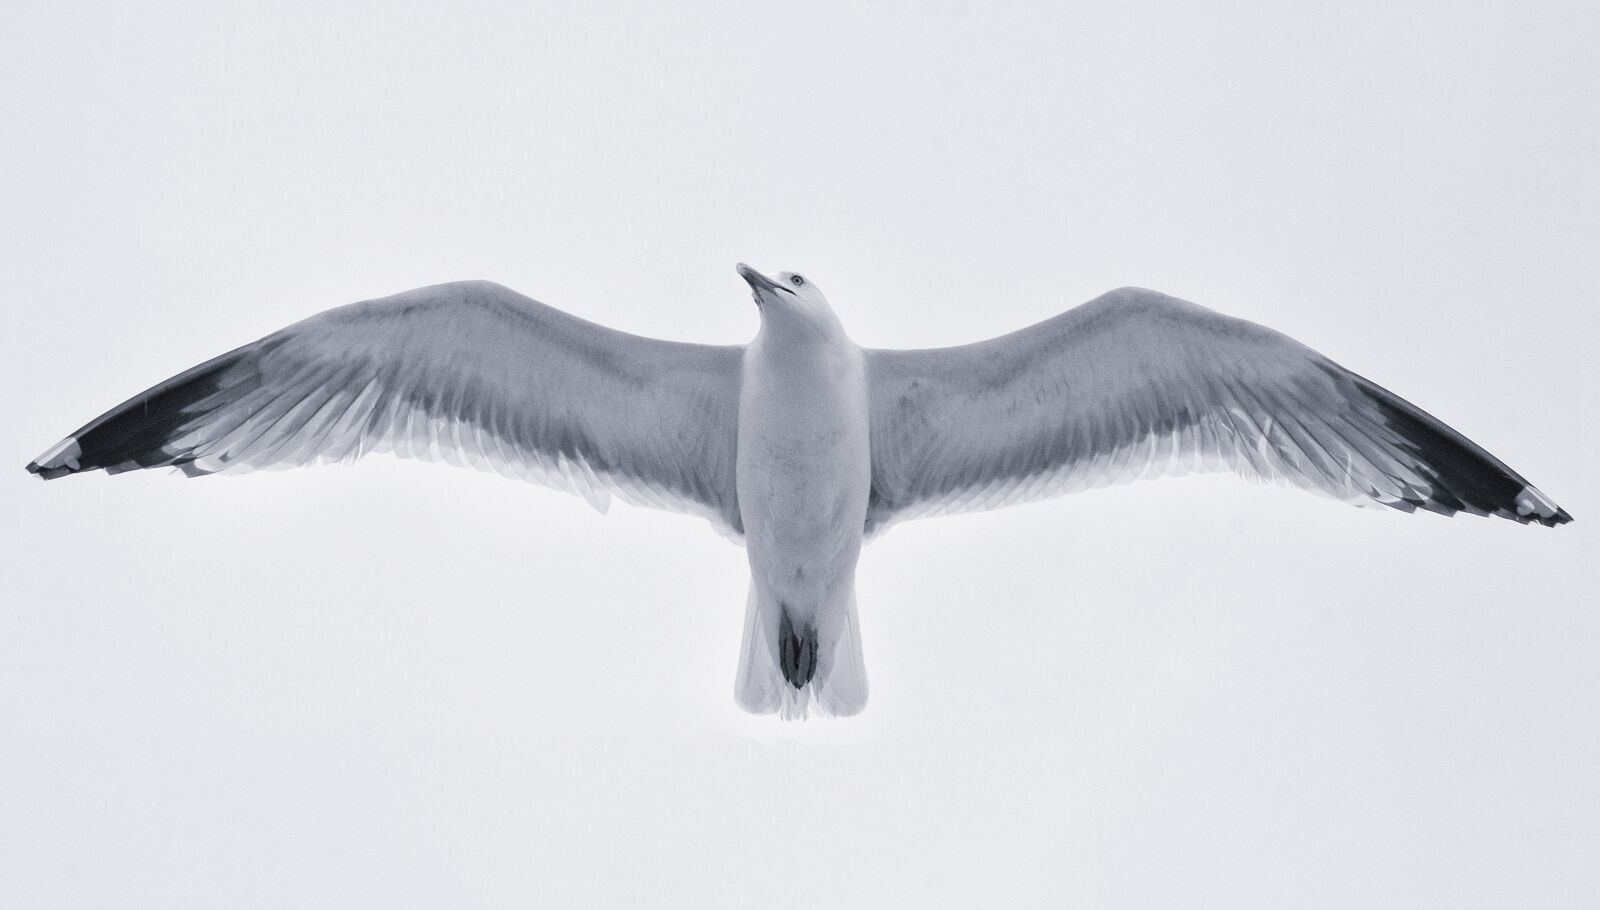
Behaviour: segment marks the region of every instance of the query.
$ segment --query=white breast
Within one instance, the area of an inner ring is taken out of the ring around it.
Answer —
[[[829,598],[829,591],[850,583],[861,542],[870,483],[869,423],[863,354],[844,334],[794,333],[765,326],[745,355],[739,424],[737,475],[738,498],[752,569],[758,581],[799,611]]]

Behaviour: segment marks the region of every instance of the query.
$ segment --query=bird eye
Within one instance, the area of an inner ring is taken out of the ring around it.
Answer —
[[[790,280],[792,284],[797,287],[804,286],[805,281],[801,275],[793,275]]]

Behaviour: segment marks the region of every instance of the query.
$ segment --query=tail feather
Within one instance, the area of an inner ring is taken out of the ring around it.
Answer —
[[[868,684],[862,648],[857,608],[852,594],[843,631],[832,652],[832,660],[827,680],[817,693],[818,704],[826,714],[834,716],[852,716],[860,713],[866,705],[868,694]]]
[[[784,720],[804,719],[810,716],[850,716],[864,710],[868,690],[854,597],[848,605],[844,626],[836,642],[819,641],[815,628],[799,628],[781,608],[764,612],[754,583],[747,598],[745,629],[735,686],[735,698],[740,707],[754,714],[777,714]],[[775,634],[769,634],[764,617],[773,612],[781,617]]]
[[[735,700],[743,710],[756,714],[771,714],[780,711],[786,686],[777,664],[769,650],[759,607],[756,586],[752,583],[748,593],[744,632],[735,685]]]

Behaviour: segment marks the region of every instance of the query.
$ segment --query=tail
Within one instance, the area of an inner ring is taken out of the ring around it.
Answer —
[[[742,709],[757,714],[779,714],[784,720],[803,719],[814,714],[821,716],[847,716],[858,714],[865,706],[868,692],[856,606],[852,593],[839,634],[832,642],[819,637],[816,627],[796,622],[780,607],[763,610],[756,587],[752,582],[747,602],[745,628],[735,688],[735,699]],[[768,615],[778,615],[777,629],[769,628]]]

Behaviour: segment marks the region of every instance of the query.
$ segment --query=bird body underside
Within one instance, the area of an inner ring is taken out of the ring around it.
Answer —
[[[1124,288],[1013,334],[950,349],[862,351],[849,340],[820,291],[789,272],[771,280],[741,266],[762,309],[762,329],[750,346],[708,346],[643,339],[584,321],[488,282],[457,282],[328,310],[160,383],[87,424],[26,466],[45,480],[88,471],[174,466],[191,476],[354,460],[373,450],[467,466],[575,491],[603,510],[610,498],[699,515],[747,548],[752,576],[736,695],[746,709],[792,715],[859,712],[867,694],[853,579],[863,537],[918,516],[994,508],[1110,483],[1191,471],[1225,470],[1362,505],[1494,516],[1551,526],[1572,517],[1494,456],[1419,408],[1278,332],[1154,292]]]
[[[863,354],[841,330],[818,331],[770,319],[746,351],[741,389],[736,480],[751,578],[746,631],[736,683],[736,700],[749,711],[803,717],[811,705],[828,714],[854,714],[864,708],[867,692],[854,599],[855,567],[862,543],[870,483],[869,420]]]

